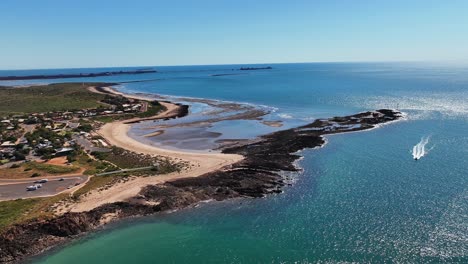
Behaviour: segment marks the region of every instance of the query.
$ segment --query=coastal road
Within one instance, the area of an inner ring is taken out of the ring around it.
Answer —
[[[34,181],[41,179],[39,178],[29,179],[7,180],[0,180],[0,201],[7,200],[11,200],[23,198],[30,198],[48,196],[52,196],[57,194],[68,189],[68,187],[74,187],[78,183],[82,184],[88,180],[88,176],[82,175],[76,176],[69,176],[49,178],[48,182],[42,184],[42,188],[40,188],[34,191],[28,191],[25,189],[29,186],[34,185]],[[60,177],[64,179],[63,181],[59,181]]]

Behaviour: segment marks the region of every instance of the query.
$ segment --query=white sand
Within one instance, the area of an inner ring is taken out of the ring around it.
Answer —
[[[69,206],[66,210],[75,212],[88,211],[101,205],[114,202],[127,200],[138,195],[142,188],[148,185],[158,184],[177,179],[191,177],[197,177],[210,172],[222,169],[224,167],[237,162],[243,159],[242,155],[214,153],[193,153],[189,152],[168,150],[145,144],[138,141],[128,136],[128,131],[130,127],[125,120],[106,124],[97,132],[103,137],[112,145],[116,146],[139,153],[163,156],[188,162],[190,164],[189,168],[179,173],[174,173],[145,177],[136,177],[126,182],[118,183],[105,190],[99,191],[96,190],[91,192],[80,200],[80,201]],[[161,118],[170,116],[177,110],[178,106],[171,103],[160,102],[167,110],[161,113],[156,117]],[[122,95],[142,100],[148,100],[148,98],[137,96],[122,94]],[[113,89],[112,93],[117,93]]]

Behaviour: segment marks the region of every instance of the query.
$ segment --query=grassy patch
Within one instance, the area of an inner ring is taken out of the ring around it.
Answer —
[[[123,117],[121,116],[96,116],[91,119],[94,121],[105,123],[109,123],[118,120],[123,119]],[[120,117],[122,118],[119,118]]]
[[[4,201],[0,202],[0,232],[4,230],[8,226],[22,222],[32,219],[39,218],[48,218],[53,216],[53,211],[51,208],[51,206],[59,201],[68,197],[67,193],[51,197],[42,198],[26,199],[21,199],[10,201]]]
[[[0,202],[0,230],[5,227],[15,222],[24,216],[26,212],[31,210],[38,203],[38,199],[21,199],[17,200]]]
[[[114,175],[111,175],[107,176],[95,176],[90,179],[86,184],[86,185],[82,187],[73,194],[73,198],[77,198],[82,195],[89,192],[89,191],[94,190],[105,187],[105,186],[113,183],[121,178],[122,177],[117,177]]]
[[[23,167],[26,169],[30,169],[41,172],[44,172],[48,174],[66,174],[76,172],[80,169],[79,168],[74,166],[61,166],[42,163],[32,162],[28,162],[30,163],[24,163]]]
[[[148,155],[143,155],[128,151],[118,147],[113,147],[111,152],[105,152],[107,153],[99,152],[93,152],[92,154],[97,158],[101,160],[105,160],[110,162],[116,165],[121,168],[125,169],[130,168],[134,168],[152,166],[156,159]]]
[[[83,175],[93,175],[97,173],[105,172],[114,170],[119,169],[114,166],[110,164],[104,162],[100,160],[91,159],[88,155],[83,152],[79,152],[76,158],[75,162],[73,162],[73,165],[81,168],[84,169]]]
[[[132,175],[141,175],[145,174],[147,175],[168,173],[176,171],[180,171],[184,164],[180,163],[176,163],[172,162],[166,158],[140,154],[133,152],[114,146],[111,152],[95,152],[91,153],[99,160],[107,161],[117,166],[122,169],[128,169],[145,167],[149,167],[157,164],[160,170],[148,170],[137,172],[128,172]]]
[[[90,92],[86,89],[87,85],[85,83],[85,87],[80,83],[63,83],[59,84],[53,84],[41,86],[36,86],[16,88],[8,87],[0,87],[0,113],[6,114],[25,113],[42,112],[61,111],[99,107],[105,105],[99,102],[100,100],[104,99],[104,95]]]
[[[46,164],[34,162],[30,162],[28,163],[22,163],[19,167],[15,168],[8,168],[0,169],[0,179],[11,179],[28,178],[33,176],[39,174],[37,177],[41,176],[42,177],[72,173],[79,171],[79,167],[75,166],[62,166]]]

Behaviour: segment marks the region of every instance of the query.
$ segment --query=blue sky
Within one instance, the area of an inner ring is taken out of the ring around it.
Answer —
[[[346,61],[468,61],[468,0],[434,0],[350,1],[326,0],[322,1],[302,0],[265,1],[261,0],[185,0],[98,1],[26,0],[1,0],[0,5],[0,69],[121,66],[217,64]]]

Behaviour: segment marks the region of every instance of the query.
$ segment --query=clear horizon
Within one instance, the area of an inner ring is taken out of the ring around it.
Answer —
[[[468,67],[468,61],[311,61],[309,62],[280,62],[238,63],[210,64],[196,64],[174,65],[116,65],[118,66],[110,65],[86,67],[87,66],[80,67],[67,67],[59,68],[55,67],[49,68],[27,68],[5,69],[0,69],[0,71],[24,71],[47,70],[58,70],[62,69],[66,70],[79,69],[102,69],[109,68],[107,69],[117,68],[115,69],[124,68],[142,68],[146,67],[150,68],[163,67],[179,67],[202,66],[227,66],[234,65],[238,66],[247,65],[265,65],[272,66],[280,64],[344,64],[348,63],[359,64],[369,64],[373,63],[380,64],[412,64],[416,65],[423,64],[427,66],[457,66]]]
[[[339,1],[314,1],[296,0],[286,2],[257,1],[253,3],[244,0],[233,2],[207,0],[195,2],[177,0],[170,3],[158,1],[140,1],[136,4],[122,1],[101,1],[96,3],[89,0],[72,3],[55,0],[39,1],[2,1],[0,7],[4,11],[0,20],[3,25],[9,25],[1,31],[5,40],[0,51],[0,70],[80,68],[162,66],[295,63],[354,62],[439,62],[468,63],[468,37],[466,33],[468,2],[464,1],[396,1],[367,1],[363,0],[346,3]]]

